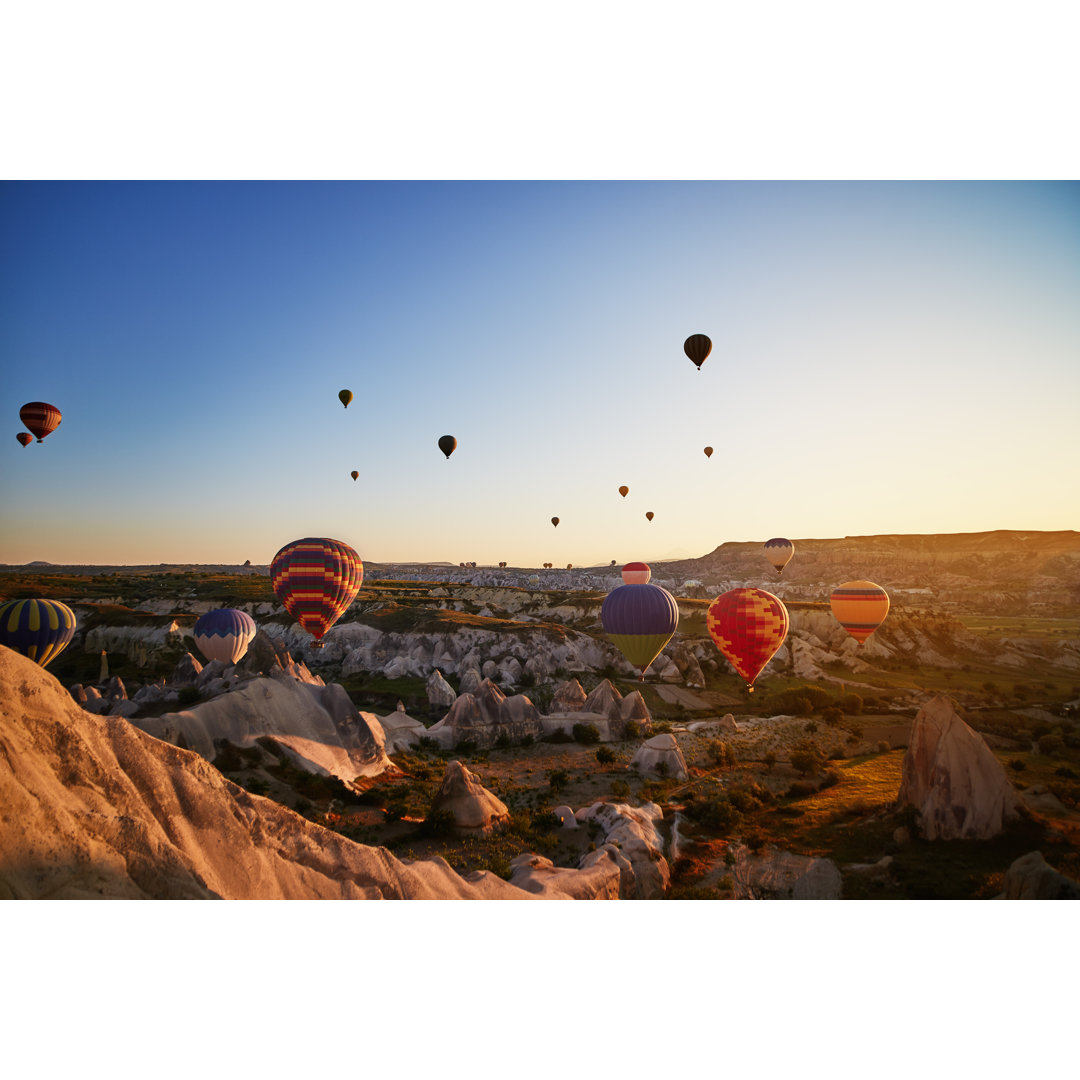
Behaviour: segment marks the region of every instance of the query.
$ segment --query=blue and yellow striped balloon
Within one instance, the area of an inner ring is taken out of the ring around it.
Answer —
[[[70,643],[76,628],[76,618],[73,611],[62,602],[46,599],[23,599],[11,601],[0,607],[0,643],[18,652],[44,668]]]

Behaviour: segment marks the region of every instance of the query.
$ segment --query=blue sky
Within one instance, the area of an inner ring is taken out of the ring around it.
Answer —
[[[267,562],[284,543],[305,535],[335,536],[371,560],[585,564],[704,554],[725,541],[874,533],[1078,528],[1080,437],[1080,185],[1073,183],[616,182],[10,183],[0,186],[0,350],[9,444],[0,454],[0,562]],[[31,399],[57,404],[65,420],[43,443],[20,448],[18,408]],[[709,333],[714,350],[699,373],[681,351],[685,336]],[[435,446],[446,432],[460,444],[448,462]],[[345,411],[336,396],[346,386],[356,397]]]

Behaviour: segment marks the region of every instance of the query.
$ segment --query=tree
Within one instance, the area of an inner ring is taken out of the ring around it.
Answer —
[[[825,762],[825,756],[822,750],[811,740],[804,740],[794,746],[790,757],[791,765],[799,771],[801,775],[815,774]]]

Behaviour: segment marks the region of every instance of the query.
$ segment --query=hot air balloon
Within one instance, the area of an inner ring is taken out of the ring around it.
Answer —
[[[684,343],[684,351],[688,357],[697,367],[699,371],[706,358],[711,354],[712,342],[708,336],[699,333],[689,336]]]
[[[677,603],[671,594],[659,586],[649,583],[619,585],[607,595],[601,608],[601,621],[605,633],[612,642],[641,673],[641,681],[644,681],[645,672],[671,638],[677,628],[679,616]]]
[[[339,391],[338,398],[346,409],[353,399],[353,394],[349,389],[344,389]]]
[[[33,441],[33,436],[26,432],[21,432],[16,435],[17,440],[24,448]]]
[[[443,435],[438,440],[438,446],[448,460],[456,448],[457,444],[456,438],[450,435]]]
[[[552,517],[551,522],[554,527],[558,526],[560,519],[557,517]]]
[[[766,557],[772,564],[776,570],[778,576],[782,575],[782,571],[794,553],[794,544],[786,538],[772,538],[764,544],[764,552]]]
[[[568,570],[572,569],[573,564],[572,563],[568,563],[566,569]]]
[[[830,597],[830,604],[833,614],[849,634],[861,645],[881,624],[887,616],[890,604],[888,596],[884,589],[874,583],[864,580],[854,580],[845,583],[833,591]]]
[[[624,485],[618,488],[620,495],[625,498],[628,494],[629,490],[628,486]]]
[[[788,612],[779,598],[763,590],[752,588],[736,588],[717,597],[707,611],[707,628],[719,651],[729,660],[736,672],[745,682],[749,693],[753,693],[753,682],[783,643],[789,628]]]
[[[611,566],[615,566],[616,564],[616,560],[612,559],[610,564]]]
[[[529,584],[534,586],[539,584],[540,580],[539,576],[534,574],[529,576],[527,580]]]
[[[226,608],[212,610],[201,616],[194,625],[193,634],[195,643],[208,660],[218,660],[228,665],[236,664],[245,654],[256,633],[255,621],[246,613],[236,609]]]
[[[23,655],[44,668],[70,643],[76,628],[76,617],[70,607],[58,601],[47,599],[21,599],[11,601],[0,607],[0,643]]]
[[[350,474],[353,480],[356,481],[359,475],[359,471],[353,470]]]
[[[711,458],[713,451],[713,447],[709,446],[704,447],[704,453],[707,458]]]
[[[499,563],[499,567],[501,568],[505,568],[507,564],[506,561],[500,561]]]
[[[315,647],[322,648],[321,639],[355,599],[363,581],[363,563],[354,549],[339,541],[326,538],[305,538],[291,542],[278,551],[271,563],[270,570],[272,587],[286,609],[315,640]]]
[[[651,511],[645,513],[645,515],[648,521],[652,521],[654,517],[654,513]]]
[[[55,406],[42,402],[31,402],[24,405],[20,410],[20,418],[24,424],[37,438],[39,443],[59,425],[62,419],[62,414]]]
[[[624,583],[629,584],[645,584],[649,582],[651,577],[651,570],[648,565],[642,562],[632,562],[625,565],[622,569],[622,578]]]

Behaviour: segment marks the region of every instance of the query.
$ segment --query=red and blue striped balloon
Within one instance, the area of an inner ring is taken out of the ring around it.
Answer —
[[[76,628],[76,617],[70,607],[58,601],[46,599],[23,599],[11,601],[0,607],[0,643],[20,653],[44,668],[70,643]]]
[[[256,624],[248,613],[235,609],[228,608],[211,610],[203,615],[195,622],[193,634],[196,645],[208,660],[219,660],[227,664],[235,664],[244,656],[256,633]]]
[[[361,586],[363,578],[363,564],[356,551],[342,542],[326,538],[304,538],[287,544],[276,553],[270,567],[272,587],[288,611],[316,641],[316,647],[321,647],[321,639],[353,602]]]
[[[601,620],[606,635],[635,667],[639,668],[643,681],[645,672],[674,634],[679,620],[678,606],[673,596],[665,589],[652,583],[619,585],[608,594],[602,605]]]

